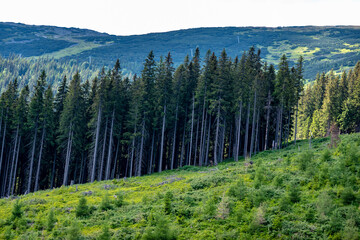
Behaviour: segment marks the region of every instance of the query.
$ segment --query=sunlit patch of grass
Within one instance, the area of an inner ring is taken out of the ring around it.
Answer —
[[[84,51],[90,50],[95,48],[103,46],[103,45],[90,42],[78,42],[80,43],[75,43],[75,44],[67,48],[51,53],[42,55],[42,56],[39,57],[51,57],[57,59],[78,54]]]

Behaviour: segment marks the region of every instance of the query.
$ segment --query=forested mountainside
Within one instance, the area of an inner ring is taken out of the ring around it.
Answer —
[[[44,69],[47,75],[46,83],[51,85],[54,92],[56,92],[62,79],[66,76],[72,76],[78,71],[83,81],[85,79],[92,80],[98,75],[99,69],[97,66],[91,65],[85,62],[81,64],[74,60],[60,60],[45,58],[34,59],[22,58],[18,56],[12,55],[6,58],[0,57],[0,93],[4,92],[10,82],[17,78],[18,89],[21,89],[27,85],[32,92],[35,84]]]
[[[286,54],[289,62],[293,65],[301,54],[304,58],[304,78],[312,81],[317,73],[333,69],[338,72],[354,66],[360,59],[359,45],[360,41],[360,26],[339,26],[319,27],[315,26],[270,28],[260,27],[235,27],[213,28],[202,28],[182,30],[168,32],[129,36],[116,36],[83,29],[54,27],[50,26],[35,26],[13,23],[0,23],[0,54],[4,57],[15,54],[25,57],[48,57],[57,59],[76,60],[80,65],[85,62],[97,65],[99,69],[104,66],[111,68],[116,59],[120,59],[125,74],[130,72],[140,74],[143,66],[143,59],[152,49],[156,57],[165,56],[171,51],[175,68],[183,62],[186,55],[193,56],[197,46],[203,54],[210,49],[219,55],[224,48],[232,59],[241,54],[252,46],[261,49],[263,58],[268,62],[275,64],[282,54]]]
[[[231,159],[216,166],[201,167],[185,166],[177,170],[170,170],[145,176],[111,180],[63,187],[6,199],[0,199],[0,239],[63,239],[106,240],[112,239],[173,240],[203,239],[217,240],[250,239],[359,239],[360,219],[359,199],[360,147],[360,135],[358,134],[341,135],[336,147],[327,138],[323,139],[303,140],[282,149],[262,152],[253,157],[250,162],[240,157],[238,163]]]

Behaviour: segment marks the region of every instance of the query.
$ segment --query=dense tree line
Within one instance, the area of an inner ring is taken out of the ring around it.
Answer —
[[[301,97],[299,109],[299,130],[298,135],[300,138],[321,137],[329,135],[333,129],[339,129],[343,133],[357,132],[360,131],[360,62],[358,62],[354,68],[349,70],[348,72],[344,71],[341,75],[336,75],[332,70],[328,74],[322,73],[317,75],[316,79],[313,83],[307,84]]]
[[[61,79],[65,76],[73,76],[78,71],[83,79],[93,79],[98,73],[98,67],[93,64],[86,62],[81,62],[74,60],[59,60],[51,58],[46,58],[42,57],[38,58],[25,58],[15,55],[11,55],[5,58],[0,56],[0,93],[4,91],[7,88],[8,84],[16,78],[19,88],[22,88],[27,85],[32,92],[37,80],[43,70],[46,70],[46,82],[52,86],[52,89],[56,91]]]
[[[225,159],[233,157],[237,161],[241,155],[248,158],[260,151],[268,149],[278,149],[287,144],[296,128],[297,108],[303,86],[303,60],[301,56],[296,65],[291,68],[285,55],[280,59],[277,74],[274,67],[263,62],[260,57],[260,51],[252,47],[239,58],[231,60],[224,50],[219,57],[208,51],[202,61],[198,48],[192,59],[186,57],[183,63],[175,69],[170,53],[156,62],[152,51],[145,60],[141,76],[135,76],[131,79],[122,76],[119,60],[111,71],[103,69],[91,82],[87,80],[82,83],[78,72],[73,75],[70,82],[65,75],[59,86],[55,97],[47,80],[46,72],[42,71],[32,91],[26,86],[19,90],[17,78],[9,84],[6,91],[1,95],[0,114],[0,166],[1,196],[24,193],[76,183],[90,182],[115,178],[138,176],[189,165],[216,165]]]

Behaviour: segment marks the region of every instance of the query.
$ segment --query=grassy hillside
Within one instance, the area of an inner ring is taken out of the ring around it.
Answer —
[[[359,195],[360,173],[360,134],[342,135],[341,142],[337,148],[329,149],[329,138],[313,140],[311,150],[308,141],[300,141],[296,146],[292,145],[282,150],[261,152],[251,159],[252,163],[242,161],[234,162],[230,160],[215,167],[198,167],[186,166],[178,170],[168,171],[153,175],[66,187],[33,193],[17,198],[0,200],[0,236],[4,239],[111,239],[188,239],[359,239],[360,219]],[[79,199],[86,199],[86,203],[79,207]]]
[[[143,62],[150,50],[154,50],[155,56],[166,55],[169,50],[172,54],[175,66],[181,63],[186,55],[191,55],[195,48],[199,46],[203,57],[209,48],[218,55],[225,48],[230,57],[240,55],[254,45],[261,49],[264,60],[276,64],[282,54],[286,53],[290,60],[296,60],[300,54],[305,57],[305,78],[313,80],[317,72],[328,71],[332,68],[337,71],[353,67],[360,58],[360,27],[350,26],[316,27],[317,26],[275,28],[251,27],[202,28],[129,36],[116,36],[83,29],[54,27],[48,26],[34,26],[11,23],[0,23],[0,55],[7,57],[10,53],[20,54],[24,57],[37,57],[44,56],[59,59],[73,59],[83,62],[90,62],[99,66],[112,66],[116,59],[120,58],[123,67],[132,72],[137,73],[141,71]]]

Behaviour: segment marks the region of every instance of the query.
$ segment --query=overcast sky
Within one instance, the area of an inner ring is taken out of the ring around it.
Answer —
[[[90,29],[111,34],[122,35],[142,34],[152,32],[160,32],[198,27],[241,26],[268,26],[272,27],[281,26],[326,25],[360,25],[360,0],[250,0],[246,1],[240,0],[1,0],[0,15],[0,22],[18,22],[39,25],[52,25],[64,27],[74,27]]]

